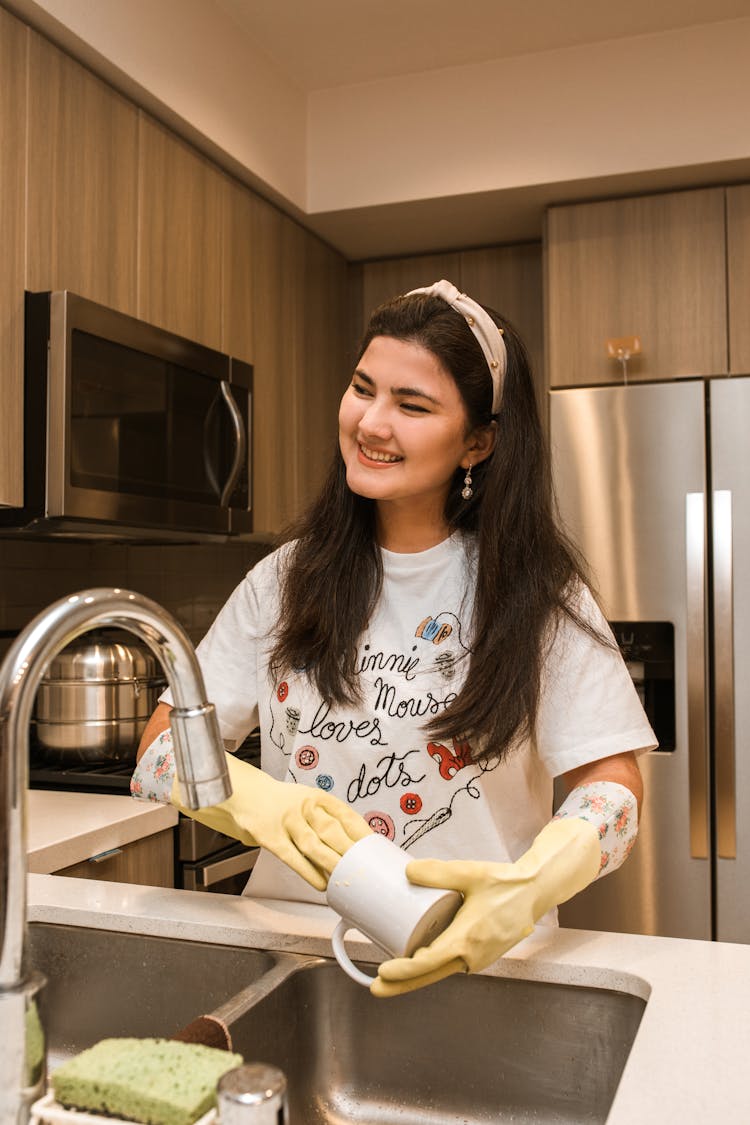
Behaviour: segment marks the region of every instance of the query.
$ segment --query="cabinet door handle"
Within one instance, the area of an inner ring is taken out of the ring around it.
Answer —
[[[119,847],[116,847],[103,852],[89,858],[88,862],[98,864],[123,853],[123,848]]]

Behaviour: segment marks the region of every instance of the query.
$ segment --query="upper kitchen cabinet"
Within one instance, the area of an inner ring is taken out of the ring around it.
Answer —
[[[227,177],[225,181],[223,207],[223,222],[222,339],[221,350],[247,362],[253,362],[254,346],[254,267],[257,214],[260,202],[254,194]]]
[[[444,253],[368,262],[361,266],[362,320],[357,332],[357,338],[361,335],[374,308],[393,297],[407,292],[414,288],[425,287],[443,278],[459,286],[460,253]]]
[[[136,310],[137,281],[136,272],[138,113],[134,106],[39,35],[29,31],[28,194],[26,288],[33,290],[67,289],[134,316]]]
[[[23,326],[25,198],[26,59],[27,29],[0,7],[0,72],[3,89],[0,101],[0,506],[20,506],[23,502]]]
[[[552,208],[548,213],[546,270],[548,380],[551,386],[614,383],[623,379],[621,364],[607,355],[608,339],[638,336],[642,354],[629,362],[627,376],[634,380],[727,374],[725,214],[724,188],[715,188]]]
[[[298,508],[299,453],[297,404],[298,400],[298,349],[296,339],[303,301],[304,259],[301,233],[295,224],[270,204],[256,197],[253,204],[254,216],[252,239],[252,319],[256,327],[253,353],[254,375],[253,502],[255,531],[278,532],[294,515]]]
[[[142,319],[219,350],[222,344],[222,227],[225,181],[218,169],[189,146],[143,113],[140,117],[138,256],[138,314]]]
[[[347,268],[344,258],[262,199],[253,199],[252,260],[252,298],[254,386],[254,528],[261,532],[279,532],[314,497],[324,480],[336,438],[338,403],[347,379]]]
[[[474,299],[500,313],[517,329],[527,347],[540,405],[544,407],[543,326],[542,250],[540,243],[526,243],[461,252],[460,258],[460,288]]]
[[[729,305],[729,357],[731,374],[750,374],[750,184],[727,188],[728,301]]]
[[[338,410],[341,397],[350,379],[352,357],[348,346],[347,266],[344,259],[315,237],[307,234],[305,244],[305,298],[300,338],[301,379],[299,389],[300,407],[299,452],[301,460],[300,471],[300,500],[304,505],[313,498],[325,478],[336,446],[338,434]]]

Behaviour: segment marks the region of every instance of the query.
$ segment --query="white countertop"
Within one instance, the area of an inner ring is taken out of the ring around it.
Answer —
[[[126,795],[121,796],[59,791],[29,790],[27,807],[28,841],[27,845],[28,869],[33,873],[48,874],[171,827],[177,823],[178,813],[174,807],[134,799]]]
[[[648,1001],[608,1121],[609,1125],[687,1125],[750,1120],[746,1067],[750,1041],[750,946],[580,931],[540,929],[490,968],[489,974],[627,991]],[[246,898],[31,874],[29,878],[29,920],[151,934],[230,945],[331,956],[330,938],[336,917],[324,907],[299,904],[295,906]],[[363,961],[379,960],[371,946],[363,941],[349,940],[352,955]]]

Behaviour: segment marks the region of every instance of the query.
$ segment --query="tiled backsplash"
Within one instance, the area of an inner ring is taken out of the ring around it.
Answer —
[[[92,586],[120,586],[151,597],[179,620],[195,644],[201,639],[229,594],[245,574],[271,548],[263,543],[181,544],[164,546],[0,539],[0,631],[20,630],[39,612],[61,596]],[[0,646],[0,656],[8,648],[7,637]]]

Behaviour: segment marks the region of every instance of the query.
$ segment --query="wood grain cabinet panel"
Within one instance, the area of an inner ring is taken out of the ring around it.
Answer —
[[[62,876],[162,887],[174,887],[174,829],[170,828],[128,844],[107,854],[77,863],[53,873]]]
[[[0,100],[0,505],[15,507],[23,505],[23,306],[24,272],[26,95],[27,78],[26,57],[27,29],[0,7],[0,81],[3,85]]]
[[[725,374],[727,369],[724,189],[716,188],[553,208],[548,212],[546,271],[548,372],[551,386],[618,382],[622,378],[620,365],[607,357],[607,338],[638,335],[643,354],[629,365],[628,377],[632,380]]]
[[[294,262],[294,249],[288,228],[291,222],[274,207],[257,198],[255,205],[252,264],[252,318],[256,327],[253,351],[254,377],[254,428],[253,451],[254,493],[254,527],[256,531],[278,532],[295,513],[297,498],[296,484],[297,459],[296,382],[294,335],[298,317],[294,277],[300,266]]]
[[[222,351],[248,362],[253,362],[254,338],[254,263],[257,196],[228,178],[225,180],[223,209],[222,304]]]
[[[138,314],[142,319],[219,350],[222,342],[222,214],[224,195],[224,177],[215,166],[142,112],[140,123],[138,269]]]
[[[28,238],[27,287],[32,290],[67,289],[134,316],[136,309],[136,272],[138,113],[134,106],[42,37],[30,31],[29,74],[28,183]]]
[[[313,236],[307,236],[305,245],[304,306],[300,338],[301,354],[298,416],[300,423],[300,481],[299,500],[302,505],[309,503],[317,493],[327,474],[338,441],[338,410],[341,397],[350,379],[350,350],[347,337],[348,330],[347,269],[344,258]]]
[[[325,478],[336,439],[338,403],[348,376],[348,317],[347,267],[344,258],[267,202],[257,198],[253,201],[252,266],[252,298],[254,386],[254,530],[279,533],[316,494]]]
[[[546,409],[546,391],[544,378],[542,248],[539,242],[465,251],[460,256],[460,288],[477,301],[494,309],[509,320],[519,332],[528,351],[540,408]]]
[[[729,350],[731,374],[750,374],[750,185],[740,185],[727,188],[728,301],[729,313]]]
[[[369,262],[364,264],[362,274],[362,285],[363,329],[374,307],[395,296],[415,288],[424,287],[444,278],[460,287],[460,253],[445,253]]]

